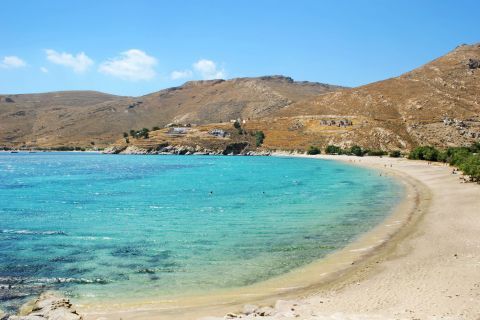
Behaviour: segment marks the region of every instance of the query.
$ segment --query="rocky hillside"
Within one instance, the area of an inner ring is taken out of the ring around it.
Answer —
[[[429,144],[441,147],[466,144],[480,140],[480,44],[459,46],[451,52],[419,68],[398,77],[359,87],[322,95],[292,104],[278,112],[277,116],[284,118],[294,133],[289,135],[305,135],[309,143],[349,145],[357,144],[372,148],[392,149],[397,148],[403,149],[422,144]],[[334,126],[322,125],[321,121],[331,118],[341,119],[346,117],[351,119],[353,126]],[[270,147],[282,147],[281,134],[274,134],[276,141],[270,141]]]
[[[356,88],[339,90],[333,92],[302,98],[298,95],[296,100],[279,107],[273,103],[266,105],[257,105],[255,109],[246,109],[250,112],[234,115],[242,119],[242,129],[249,133],[244,137],[249,137],[257,131],[262,131],[266,136],[262,146],[263,150],[295,150],[304,151],[310,146],[324,147],[331,144],[346,148],[356,144],[368,149],[395,150],[407,150],[415,146],[428,144],[440,147],[464,145],[480,140],[480,44],[460,46],[448,54],[404,75]],[[153,135],[148,139],[132,139],[128,145],[122,140],[117,140],[117,145],[138,152],[133,146],[145,150],[156,150],[160,145],[185,146],[187,141],[194,142],[187,132],[181,140],[169,135]],[[208,149],[212,144],[212,137],[206,135],[204,139],[195,138],[195,148]],[[222,141],[225,148],[232,142],[227,138],[216,141],[216,149],[222,152],[218,144]],[[223,109],[213,109],[202,111],[218,113]],[[242,137],[235,137],[236,143]],[[250,141],[249,148],[255,148]]]
[[[480,139],[480,44],[460,46],[444,56],[401,76],[354,88],[344,88],[317,83],[297,82],[282,76],[187,82],[182,86],[164,90],[138,98],[120,97],[91,92],[70,92],[39,95],[0,95],[0,145],[32,145],[43,146],[76,145],[89,146],[91,142],[100,147],[113,143],[116,151],[128,149],[133,152],[167,152],[166,146],[189,153],[206,152],[223,153],[231,144],[246,143],[243,153],[256,150],[255,133],[261,131],[265,134],[262,149],[304,150],[310,146],[324,147],[329,144],[347,147],[356,144],[366,148],[389,150],[407,150],[417,145],[428,144],[440,147],[469,144]],[[131,137],[125,140],[121,135],[132,129],[162,127],[173,122],[171,128],[156,130],[149,135],[148,139]],[[233,127],[231,119],[239,119],[245,134],[238,134],[239,130]],[[209,131],[224,130],[228,135],[220,137]],[[184,130],[179,133],[170,130]]]
[[[103,147],[117,140],[123,132],[144,127],[163,126],[172,122],[203,124],[214,122],[227,122],[232,119],[268,117],[279,110],[297,101],[340,89],[340,87],[317,83],[303,82],[295,82],[291,78],[280,76],[255,78],[241,78],[229,80],[195,81],[187,82],[182,86],[167,89],[141,97],[121,97],[95,92],[61,92],[41,94],[9,95],[0,95],[0,146],[60,146],[65,145],[89,147],[93,144]]]

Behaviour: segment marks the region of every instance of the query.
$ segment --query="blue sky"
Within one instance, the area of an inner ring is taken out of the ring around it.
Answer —
[[[65,90],[94,90],[123,95],[141,95],[195,79],[226,78],[280,74],[291,76],[296,80],[316,81],[347,86],[356,86],[399,75],[446,53],[460,44],[479,42],[480,18],[473,11],[479,6],[477,1],[360,0],[356,1],[275,1],[271,0],[217,1],[123,1],[89,0],[77,1],[42,1],[2,0],[0,26],[0,93],[23,93]]]

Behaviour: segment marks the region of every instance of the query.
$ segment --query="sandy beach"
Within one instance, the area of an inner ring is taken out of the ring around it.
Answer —
[[[407,191],[405,201],[381,224],[344,249],[316,262],[282,276],[252,286],[191,297],[173,297],[168,301],[159,301],[152,297],[151,301],[121,301],[105,304],[80,305],[78,309],[88,319],[221,319],[227,314],[243,318],[255,318],[263,314],[263,319],[285,319],[294,317],[300,319],[478,319],[480,315],[480,240],[478,233],[480,226],[480,185],[462,182],[457,174],[452,174],[452,168],[441,164],[392,158],[335,156],[320,155],[308,157],[343,161],[355,165],[377,168],[381,174],[394,175],[404,183]]]
[[[386,252],[383,260],[361,266],[350,277],[319,290],[316,294],[302,299],[277,302],[277,309],[270,319],[284,319],[294,317],[302,319],[480,319],[480,239],[477,234],[480,227],[480,186],[472,183],[462,183],[458,175],[451,174],[452,169],[441,164],[388,158],[366,157],[361,159],[344,156],[319,156],[344,161],[355,160],[356,164],[383,168],[407,174],[418,180],[428,188],[431,198],[426,211],[405,238],[398,241],[390,252]]]

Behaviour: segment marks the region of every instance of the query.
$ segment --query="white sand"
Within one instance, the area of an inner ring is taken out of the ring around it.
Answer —
[[[383,262],[364,265],[352,277],[332,286],[320,290],[312,296],[295,300],[278,302],[273,316],[261,319],[285,319],[295,317],[299,319],[480,319],[480,185],[469,183],[461,183],[460,176],[451,174],[452,168],[437,164],[428,165],[426,162],[374,157],[356,158],[336,156],[332,159],[347,161],[354,159],[360,164],[377,167],[387,167],[414,177],[427,186],[430,191],[431,201],[427,211],[416,225],[411,235],[399,242]],[[331,158],[327,155],[320,158]]]

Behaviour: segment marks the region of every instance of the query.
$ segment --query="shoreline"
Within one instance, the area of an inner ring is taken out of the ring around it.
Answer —
[[[347,156],[317,156],[321,158],[347,161],[381,168],[393,165],[392,169],[416,177],[429,191],[428,207],[415,224],[401,229],[396,241],[387,243],[386,247],[379,259],[367,260],[343,279],[320,288],[313,294],[291,300],[279,300],[264,319],[284,320],[293,318],[317,320],[402,319],[424,319],[477,320],[480,313],[480,240],[477,233],[480,228],[480,184],[464,183],[457,174],[452,174],[451,167],[436,163],[403,159],[365,157],[353,159]],[[254,319],[259,313],[258,309],[249,315],[242,314],[241,319]]]
[[[95,319],[190,319],[197,319],[203,316],[214,315],[219,316],[232,312],[239,312],[245,304],[252,303],[264,305],[273,305],[279,299],[290,299],[308,296],[323,288],[349,280],[364,264],[372,263],[372,259],[383,259],[396,245],[400,241],[410,234],[416,222],[428,206],[429,192],[422,183],[405,174],[388,168],[353,162],[365,158],[334,156],[314,156],[283,154],[277,153],[273,156],[316,158],[331,160],[339,160],[351,165],[360,165],[379,170],[393,176],[405,186],[405,193],[404,198],[393,211],[378,225],[345,247],[316,261],[287,273],[252,285],[235,289],[218,290],[201,296],[171,298],[167,300],[152,299],[139,301],[134,300],[82,305],[77,305],[79,310],[86,320]]]

